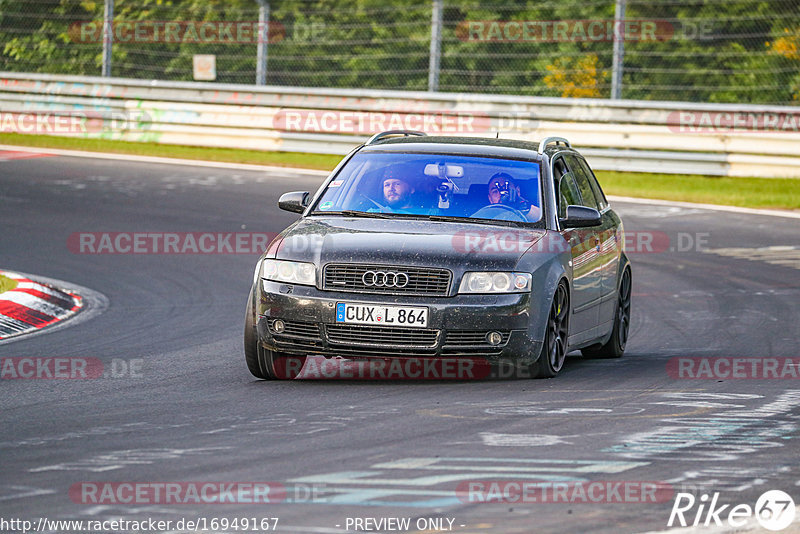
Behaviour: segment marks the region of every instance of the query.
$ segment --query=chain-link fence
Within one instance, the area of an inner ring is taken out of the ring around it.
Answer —
[[[800,104],[800,0],[460,0],[104,0],[0,0],[0,70],[93,75],[109,74],[116,77],[169,80],[190,80],[203,71],[218,82],[254,84],[261,77],[268,85],[446,91],[554,96],[638,99],[779,104]],[[104,39],[109,55],[104,63]],[[113,24],[102,24],[107,15]],[[106,11],[111,3],[113,18]]]

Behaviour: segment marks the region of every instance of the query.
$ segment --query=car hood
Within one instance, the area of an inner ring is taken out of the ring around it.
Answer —
[[[313,261],[319,265],[330,263],[371,263],[393,265],[438,266],[461,271],[476,270],[513,270],[522,254],[545,235],[545,230],[495,226],[482,224],[402,219],[379,219],[359,217],[308,217],[300,220],[285,230],[275,258],[300,261]]]

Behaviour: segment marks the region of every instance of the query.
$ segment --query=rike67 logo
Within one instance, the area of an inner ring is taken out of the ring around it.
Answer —
[[[709,495],[704,494],[697,498],[692,493],[677,493],[668,521],[667,526],[679,525],[683,527],[690,526],[722,526],[727,525],[735,528],[744,527],[750,518],[754,516],[760,526],[767,530],[776,531],[782,530],[791,524],[796,514],[795,504],[791,496],[780,490],[770,490],[762,494],[757,500],[754,508],[747,504],[720,504],[719,499],[719,492],[715,492],[709,501]]]

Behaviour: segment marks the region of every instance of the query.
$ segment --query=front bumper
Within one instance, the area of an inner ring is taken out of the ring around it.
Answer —
[[[346,292],[322,291],[314,287],[293,285],[261,280],[256,288],[258,308],[257,327],[260,341],[265,348],[289,354],[336,356],[347,358],[440,357],[482,356],[492,359],[513,359],[533,362],[541,352],[541,340],[533,339],[531,325],[542,318],[532,317],[531,294],[473,295],[458,295],[450,297],[427,297],[376,295]],[[336,323],[336,306],[339,302],[423,306],[429,309],[427,328],[372,326]],[[501,332],[502,342],[498,345],[490,345],[484,336],[491,331]],[[287,325],[283,333],[277,334],[271,326],[276,319],[280,319]]]

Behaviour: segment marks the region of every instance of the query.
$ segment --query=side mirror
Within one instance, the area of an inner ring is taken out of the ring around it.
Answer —
[[[599,226],[601,223],[601,215],[598,210],[589,207],[573,205],[568,205],[566,211],[566,218],[560,220],[561,228],[567,228],[586,227]]]
[[[308,192],[294,191],[296,192],[289,192],[280,196],[278,203],[278,207],[283,210],[295,213],[302,213],[307,206],[309,194]]]

